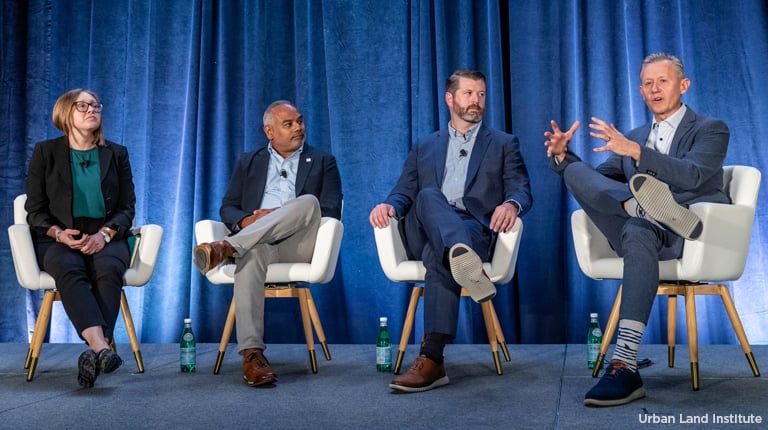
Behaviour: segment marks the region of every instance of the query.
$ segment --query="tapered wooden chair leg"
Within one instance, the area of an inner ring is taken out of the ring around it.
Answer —
[[[414,286],[412,291],[410,300],[405,319],[400,341],[397,358],[393,372],[395,374],[399,374],[408,342],[415,320],[415,314],[419,299],[423,292],[423,287],[418,286]]]
[[[216,361],[213,372],[215,374],[219,374],[223,361],[235,321],[235,301],[233,296],[228,313],[219,347]]]

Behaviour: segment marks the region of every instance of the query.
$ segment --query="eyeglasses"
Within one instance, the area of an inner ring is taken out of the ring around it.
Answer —
[[[102,111],[103,107],[103,103],[93,102],[93,103],[82,101],[77,101],[73,103],[76,110],[80,112],[87,112],[90,106],[93,110],[93,111],[98,113]]]

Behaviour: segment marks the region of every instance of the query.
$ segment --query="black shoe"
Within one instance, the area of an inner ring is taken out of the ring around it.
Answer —
[[[625,363],[618,360],[611,360],[605,373],[601,379],[585,396],[584,405],[589,406],[613,406],[625,404],[641,398],[645,396],[643,385],[639,372],[633,371],[628,368]]]
[[[108,348],[104,348],[98,353],[97,358],[97,375],[99,372],[108,373],[112,373],[122,365],[123,361],[117,353]]]
[[[81,387],[86,388],[92,388],[98,375],[97,354],[89,348],[80,355],[78,362],[78,382]]]
[[[647,174],[636,174],[629,180],[630,190],[647,217],[651,218],[680,236],[688,240],[696,240],[701,234],[703,230],[703,225],[700,218],[692,211],[676,202],[669,188],[666,184]]]

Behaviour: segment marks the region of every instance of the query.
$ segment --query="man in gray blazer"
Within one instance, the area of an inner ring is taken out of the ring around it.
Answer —
[[[269,146],[242,155],[233,173],[220,209],[221,219],[234,234],[221,241],[201,244],[193,249],[195,266],[204,274],[229,258],[234,257],[236,265],[234,291],[238,351],[243,357],[243,378],[248,385],[255,386],[275,384],[277,377],[263,353],[266,346],[264,342],[264,302],[267,265],[276,262],[310,262],[322,215],[340,219],[342,200],[341,181],[335,158],[330,154],[305,144],[305,129],[301,113],[288,101],[280,100],[271,104],[263,115],[264,131],[269,141]]]
[[[699,115],[681,102],[681,96],[689,89],[690,81],[685,76],[682,61],[673,55],[661,53],[647,56],[643,62],[640,74],[640,91],[646,104],[653,114],[654,121],[622,135],[615,126],[597,118],[592,118],[590,135],[605,142],[605,146],[594,148],[595,152],[611,152],[609,158],[595,169],[580,160],[567,146],[579,124],[575,122],[567,132],[562,132],[555,122],[551,122],[552,130],[545,133],[552,169],[562,176],[568,189],[624,261],[623,286],[618,335],[614,355],[601,380],[585,396],[584,404],[590,406],[610,406],[624,404],[643,397],[645,393],[637,367],[637,351],[655,299],[659,281],[658,261],[680,258],[685,239],[694,240],[700,236],[703,226],[700,219],[687,207],[697,202],[731,203],[723,188],[723,166],[729,139],[729,129],[721,120]]]

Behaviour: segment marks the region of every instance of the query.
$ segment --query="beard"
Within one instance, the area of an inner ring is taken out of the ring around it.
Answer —
[[[482,121],[483,116],[484,112],[484,108],[476,104],[463,107],[454,103],[455,110],[456,115],[460,117],[461,119],[470,123],[478,123]],[[470,109],[476,109],[472,112],[469,112]]]

